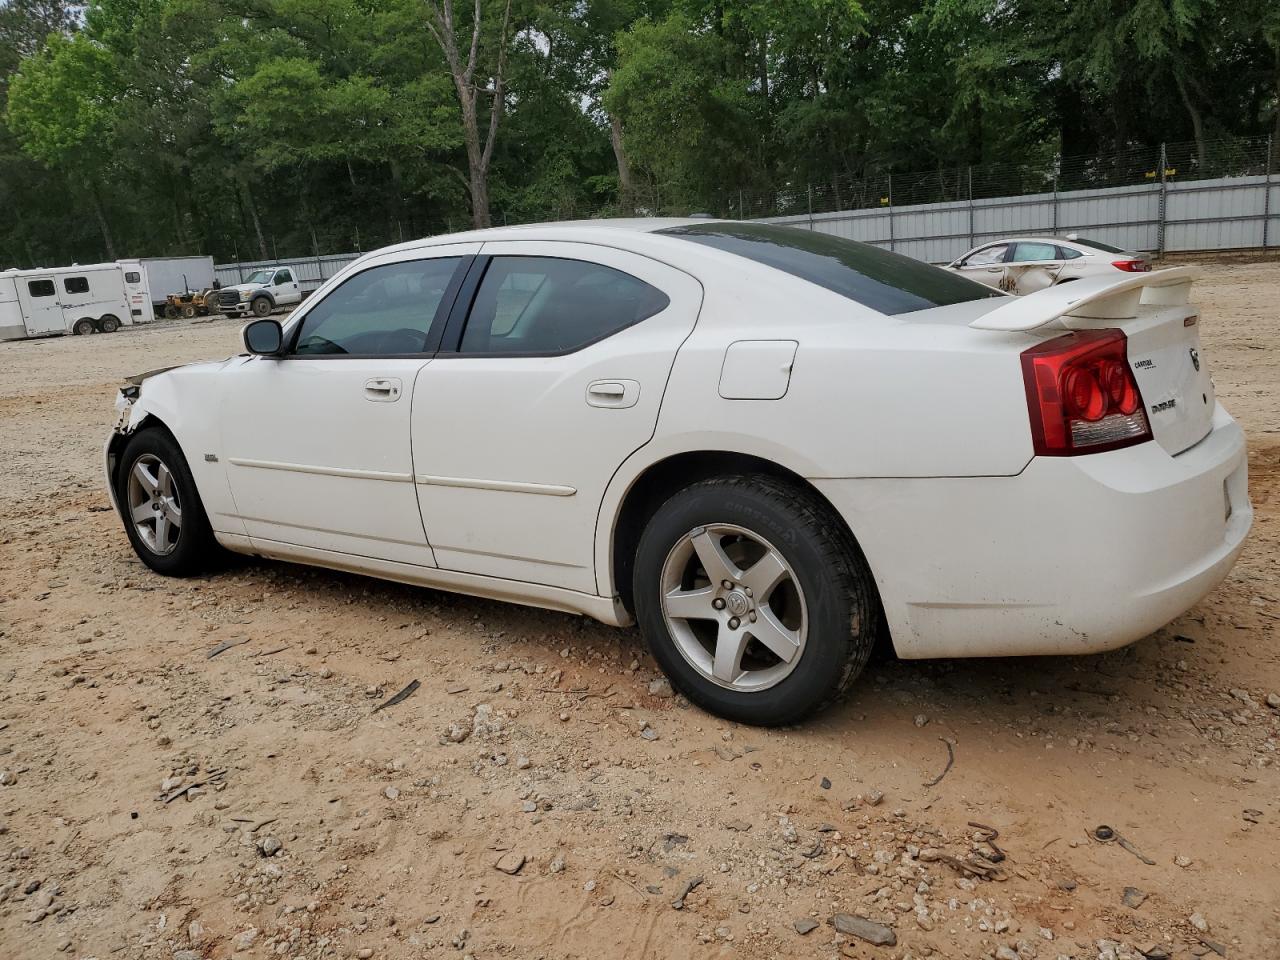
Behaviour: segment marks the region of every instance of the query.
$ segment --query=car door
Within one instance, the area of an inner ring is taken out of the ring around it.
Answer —
[[[414,490],[410,444],[410,418],[414,381],[434,350],[459,281],[479,244],[452,244],[424,251],[400,252],[371,261],[300,311],[287,330],[282,358],[248,357],[218,375],[223,378],[221,413],[222,453],[235,506],[250,538],[420,565],[432,565],[434,560],[424,532]]]
[[[279,305],[287,305],[299,303],[301,299],[300,287],[291,270],[282,267],[274,274],[270,290],[275,301]]]
[[[1037,241],[1017,241],[1008,257],[1007,271],[1010,282],[1009,290],[1020,295],[1025,295],[1052,286],[1057,282],[1063,264],[1058,255],[1058,247],[1051,242]]]
[[[594,534],[598,510],[609,479],[624,460],[652,437],[665,386],[678,348],[693,329],[702,300],[702,286],[688,274],[648,258],[607,247],[568,242],[516,241],[486,244],[459,299],[462,306],[450,320],[438,358],[420,371],[413,399],[413,462],[423,519],[441,568],[595,593]]]
[[[957,271],[970,279],[1001,290],[1001,283],[1005,273],[1003,265],[1009,249],[1009,243],[998,243],[979,248],[964,258],[957,266]]]
[[[67,326],[53,277],[29,277],[19,282],[19,294],[25,317],[26,328],[29,335],[35,335],[66,331]]]

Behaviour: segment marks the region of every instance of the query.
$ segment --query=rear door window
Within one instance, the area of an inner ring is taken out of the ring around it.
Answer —
[[[28,281],[28,285],[29,295],[33,298],[38,298],[55,296],[56,290],[53,280],[49,279],[42,279]]]
[[[458,352],[465,354],[542,356],[570,353],[609,336],[664,310],[670,302],[666,294],[636,277],[604,265],[585,261],[548,257],[498,256],[489,264],[473,303]]]
[[[1056,245],[1050,243],[1022,241],[1015,244],[1012,262],[1050,261],[1058,259],[1058,249]]]
[[[710,222],[667,228],[657,232],[713,247],[779,270],[829,290],[876,311],[892,315],[1003,295],[960,275],[875,246],[818,232],[768,224],[728,222]]]

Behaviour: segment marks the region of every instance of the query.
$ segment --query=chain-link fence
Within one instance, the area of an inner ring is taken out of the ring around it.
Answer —
[[[889,174],[860,178],[835,178],[822,184],[788,185],[768,191],[726,191],[715,214],[726,218],[771,220],[811,228],[885,246],[932,262],[946,262],[987,239],[1007,234],[1083,232],[1125,248],[1158,252],[1255,248],[1268,249],[1280,245],[1280,161],[1270,137],[1166,144],[1088,157],[1054,157],[1041,163],[977,165],[943,169],[919,174]]]

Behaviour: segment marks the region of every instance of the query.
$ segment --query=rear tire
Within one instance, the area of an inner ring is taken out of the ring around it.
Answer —
[[[114,333],[119,329],[121,324],[119,319],[113,315],[108,314],[100,318],[98,322],[98,328],[104,333]]]
[[[187,462],[175,440],[163,429],[151,427],[134,434],[124,446],[116,478],[116,494],[127,535],[136,554],[152,570],[167,576],[188,576],[207,571],[220,557],[223,551],[214,538]]]
[[[73,328],[74,335],[91,335],[97,332],[97,327],[93,320],[89,318],[82,318],[76,322]]]
[[[805,489],[770,476],[734,476],[702,481],[675,494],[656,511],[641,536],[634,571],[634,594],[637,620],[650,649],[674,685],[692,701],[708,711],[734,721],[763,726],[792,724],[835,701],[846,691],[867,663],[878,633],[880,610],[871,575],[858,549],[830,508]]]
[[[179,315],[178,308],[171,304],[165,306],[164,313],[165,318],[170,320],[177,319]]]

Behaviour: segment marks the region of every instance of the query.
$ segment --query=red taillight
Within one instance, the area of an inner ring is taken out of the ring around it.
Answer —
[[[1152,439],[1137,383],[1127,362],[1127,341],[1122,331],[1112,329],[1071,332],[1026,350],[1021,355],[1035,454],[1041,456],[1069,456],[1115,449]]]
[[[1141,259],[1133,258],[1113,261],[1112,266],[1122,271],[1139,273],[1144,272],[1148,272],[1152,269],[1149,263]]]

